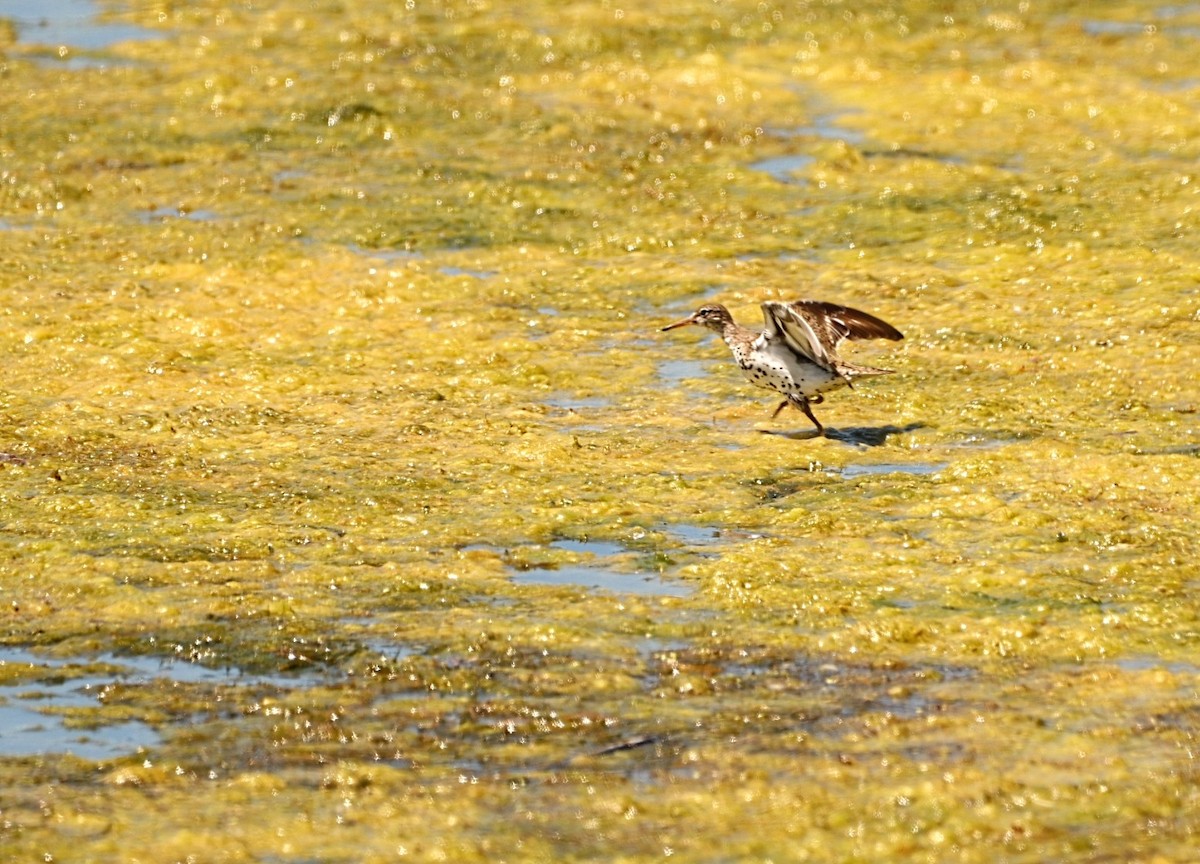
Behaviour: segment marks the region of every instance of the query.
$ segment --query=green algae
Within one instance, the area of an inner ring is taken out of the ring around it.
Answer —
[[[162,38],[109,47],[110,64],[75,66],[7,28],[0,32],[0,248],[4,249],[0,485],[3,644],[45,658],[45,666],[0,664],[0,696],[19,681],[113,675],[102,700],[56,712],[91,734],[136,719],[159,735],[143,751],[92,762],[61,752],[1,758],[0,847],[13,857],[67,860],[711,860],[1188,860],[1195,846],[1198,617],[1196,363],[1196,9],[1155,3],[686,3],[662,10],[583,5],[136,3],[105,8],[105,20],[156,29]],[[853,348],[899,373],[832,396],[821,409],[829,440],[758,434],[802,427],[742,381],[711,339],[656,328],[712,298],[753,322],[760,300],[816,295],[871,310],[906,332],[903,344]],[[562,540],[615,544],[621,566],[688,586],[686,597],[521,583],[521,568],[588,564]],[[243,669],[252,679],[121,679],[110,655]],[[753,166],[803,156],[786,178]]]

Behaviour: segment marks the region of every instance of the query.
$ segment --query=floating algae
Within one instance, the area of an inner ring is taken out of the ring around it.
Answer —
[[[36,745],[0,758],[0,846],[15,859],[167,860],[646,859],[995,860],[1189,859],[1199,825],[1193,747],[1197,718],[1197,361],[1194,220],[1199,133],[1194,7],[1156,4],[676,4],[666,9],[571,4],[133,3],[104,4],[102,22],[155,34],[60,55],[14,26],[0,26],[0,237],[4,384],[0,391],[0,592],[4,650],[41,657],[37,679],[0,686],[4,705],[97,749]],[[847,347],[898,374],[830,399],[831,438],[803,438],[702,342],[657,339],[657,328],[711,299],[750,321],[762,301],[809,296],[873,310],[905,331],[905,343]],[[106,698],[54,705],[90,677]],[[533,584],[574,567],[596,583]],[[803,156],[802,172],[772,177],[767,166]],[[649,590],[601,590],[610,572]],[[24,686],[43,688],[45,700],[12,698]]]

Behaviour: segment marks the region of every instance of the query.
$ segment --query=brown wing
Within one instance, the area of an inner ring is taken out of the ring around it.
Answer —
[[[878,338],[897,340],[904,338],[898,330],[880,319],[862,311],[839,305],[816,300],[802,300],[791,303],[769,301],[762,304],[768,339],[779,338],[795,351],[825,368],[836,371],[837,348],[844,339],[867,339]]]
[[[780,341],[797,354],[824,368],[832,369],[829,353],[823,346],[823,339],[827,341],[832,338],[820,325],[820,321],[812,316],[798,313],[791,304],[775,301],[768,301],[761,304],[766,329],[763,335],[769,341]]]
[[[803,300],[790,304],[793,309],[806,317],[819,317],[828,321],[831,327],[838,335],[838,342],[846,338],[856,340],[881,338],[895,341],[903,339],[903,334],[893,326],[874,316],[857,309],[820,301]]]

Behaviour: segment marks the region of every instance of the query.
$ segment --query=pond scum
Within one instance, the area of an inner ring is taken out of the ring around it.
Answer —
[[[665,3],[130,0],[96,7],[118,41],[61,45],[51,22],[14,17],[0,28],[0,615],[0,857],[14,861],[278,862],[493,861],[1186,861],[1200,848],[1200,566],[1198,562],[1200,303],[1196,238],[1200,153],[1200,3],[699,1]],[[896,369],[821,406],[830,438],[804,439],[808,421],[745,383],[711,335],[657,329],[711,299],[750,323],[763,300],[806,297],[849,304],[897,325],[906,341],[849,346],[848,359]]]

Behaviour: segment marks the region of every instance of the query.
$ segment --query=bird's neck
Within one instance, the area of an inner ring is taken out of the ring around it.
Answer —
[[[720,332],[721,336],[727,345],[733,346],[740,343],[752,343],[759,334],[757,332],[741,326],[731,321],[725,322]]]
[[[748,357],[752,353],[755,340],[759,334],[755,331],[740,326],[732,322],[727,322],[721,330],[721,338],[732,351],[736,359],[741,363],[744,357]]]

